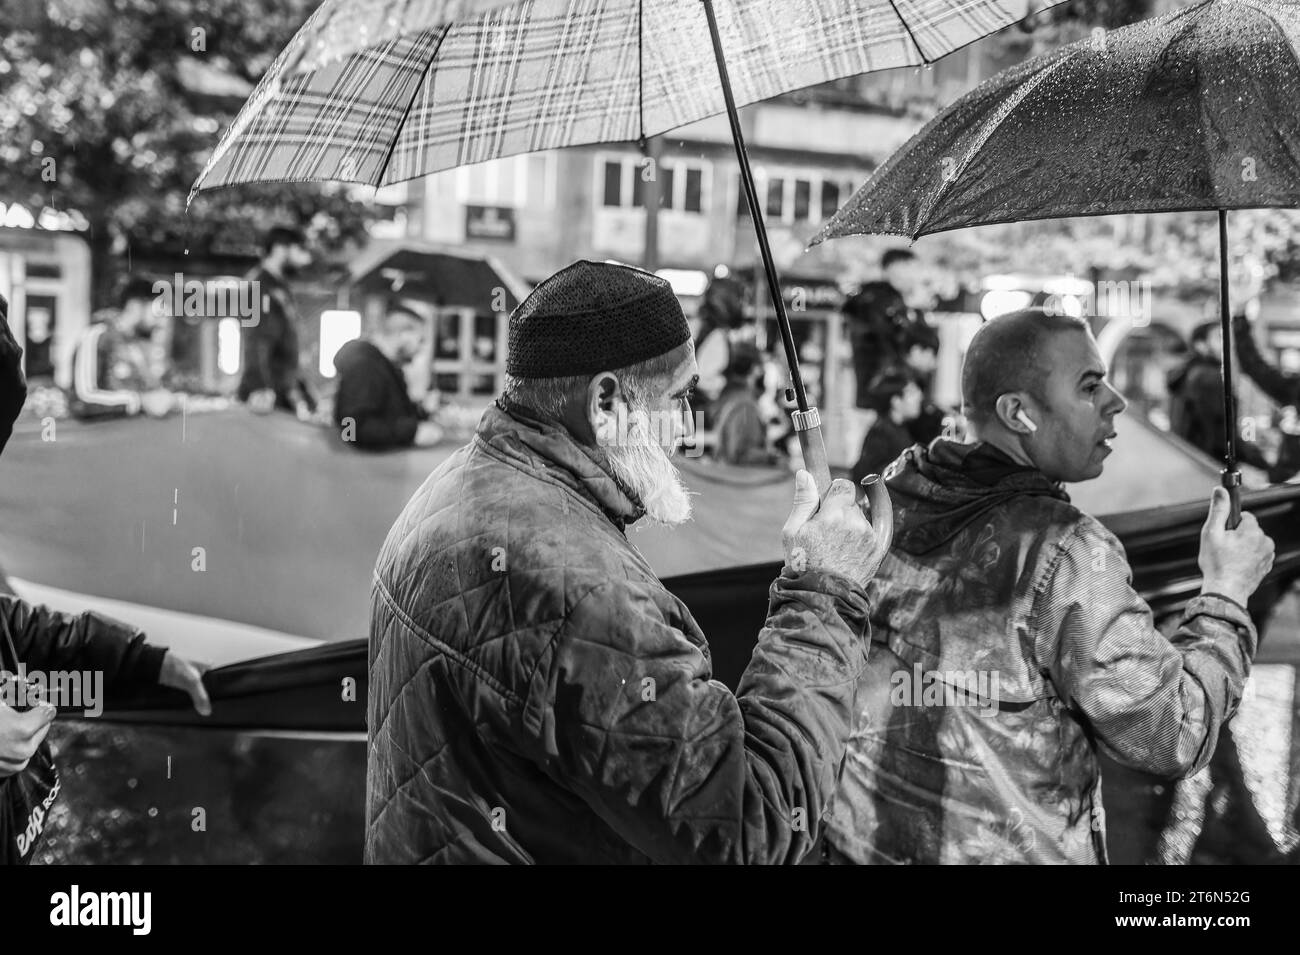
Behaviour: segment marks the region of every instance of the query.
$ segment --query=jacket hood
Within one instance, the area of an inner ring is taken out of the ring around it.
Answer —
[[[375,362],[388,363],[387,359],[377,347],[364,339],[354,339],[342,345],[336,354],[334,360],[336,371],[341,373],[362,365]]]
[[[1193,370],[1204,367],[1212,370],[1217,374],[1220,368],[1219,362],[1209,356],[1194,352],[1167,373],[1166,381],[1169,391],[1176,392],[1182,388]]]
[[[910,447],[886,482],[895,509],[895,528],[893,546],[913,555],[925,554],[946,543],[989,510],[1021,495],[1054,497],[1067,502],[1069,498],[1060,484],[1051,481],[1037,469],[1017,463],[987,441],[963,445],[940,437],[927,448]]]
[[[889,282],[882,279],[863,283],[859,289],[857,294],[864,294],[878,296],[895,296],[901,298],[901,295],[895,287]]]
[[[561,423],[542,417],[501,398],[484,413],[475,436],[507,455],[515,465],[534,473],[545,472],[546,477],[563,482],[598,505],[620,529],[644,516],[646,511],[639,498],[610,471],[599,450],[582,445]]]

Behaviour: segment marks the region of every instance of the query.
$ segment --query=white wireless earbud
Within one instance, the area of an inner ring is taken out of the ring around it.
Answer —
[[[1032,433],[1037,431],[1037,425],[1028,416],[1024,410],[1020,408],[1015,417],[1021,423]]]

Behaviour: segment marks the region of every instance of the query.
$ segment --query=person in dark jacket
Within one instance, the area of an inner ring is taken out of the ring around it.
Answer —
[[[260,296],[256,322],[242,327],[242,371],[236,397],[257,413],[267,413],[276,409],[294,412],[300,420],[309,420],[315,409],[315,400],[299,371],[299,318],[288,281],[311,262],[304,234],[296,228],[274,227],[268,233],[263,257],[258,267],[249,277]]]
[[[923,395],[920,387],[912,376],[902,369],[888,369],[876,378],[870,390],[870,403],[879,416],[866,434],[859,457],[852,470],[851,480],[856,484],[869,475],[881,473],[907,448],[916,443],[908,427],[922,411]]]
[[[721,276],[711,279],[702,297],[697,313],[698,322],[693,337],[700,378],[696,388],[696,407],[706,428],[716,428],[715,407],[728,383],[728,372],[731,366],[733,351],[740,342],[733,341],[737,331],[744,326],[744,287],[739,281],[728,276]]]
[[[3,690],[0,694],[0,782],[24,770],[46,737],[59,705],[81,708],[100,705],[104,701],[88,699],[80,681],[81,698],[73,701],[55,697],[33,704],[27,686],[50,688],[75,685],[48,678],[54,672],[94,673],[96,686],[101,678],[106,698],[124,697],[154,684],[177,688],[189,694],[197,711],[207,716],[212,709],[198,668],[165,648],[150,646],[139,629],[93,612],[63,613],[24,602],[5,587],[0,593],[0,670],[6,670]],[[4,448],[27,393],[22,367],[22,352],[11,334],[7,319],[7,301],[0,295],[0,450]],[[36,840],[24,839],[25,855],[30,855]],[[44,682],[31,680],[37,671],[48,677]],[[10,700],[31,706],[21,712]],[[10,645],[17,659],[10,659]]]
[[[1210,320],[1193,329],[1190,340],[1190,352],[1184,362],[1169,372],[1167,386],[1170,397],[1170,424],[1172,432],[1215,459],[1222,456],[1225,436],[1222,375],[1220,364],[1222,338],[1218,323]]]
[[[1103,524],[1072,505],[1062,485],[1096,478],[1102,473],[1125,401],[1110,385],[1094,338],[1084,321],[1035,309],[997,317],[976,331],[961,371],[963,402],[974,440],[963,445],[941,437],[927,448],[911,448],[886,482],[898,514],[893,546],[869,588],[873,642],[860,698],[862,708],[828,826],[830,860],[880,864],[1105,863],[1107,851],[1099,751],[1140,772],[1171,779],[1189,777],[1208,763],[1223,726],[1240,704],[1259,636],[1245,605],[1272,566],[1274,546],[1249,512],[1229,531],[1227,492],[1215,487],[1199,546],[1202,583],[1169,638],[1156,627],[1149,607],[1132,587],[1132,570],[1119,540]]]
[[[1191,335],[1191,353],[1185,361],[1170,372],[1167,378],[1167,386],[1170,396],[1170,427],[1174,433],[1216,460],[1223,460],[1225,445],[1225,414],[1221,365],[1222,345],[1222,331],[1217,321],[1209,321],[1196,326]],[[1276,475],[1276,468],[1257,444],[1246,440],[1238,435],[1238,461],[1267,471],[1271,480],[1280,481],[1285,477]]]
[[[726,376],[726,384],[714,405],[714,428],[717,434],[715,458],[729,464],[747,466],[770,465],[780,461],[782,456],[768,447],[767,429],[757,398],[755,377],[762,368],[762,354],[751,342],[741,341],[733,344]]]
[[[884,553],[846,480],[835,482],[822,503],[806,471],[798,476],[794,508],[782,532],[787,566],[771,587],[768,618],[735,694],[712,677],[708,642],[684,604],[666,589],[627,536],[628,525],[645,518],[673,525],[689,518],[691,501],[669,453],[683,433],[697,371],[687,322],[668,282],[638,268],[582,261],[543,281],[511,315],[505,392],[484,415],[474,438],[433,473],[398,516],[376,562],[371,607],[365,860],[371,863],[572,863],[799,862],[816,842],[849,738],[857,680],[865,665],[864,586]]]
[[[913,443],[927,445],[942,433],[949,412],[939,406],[932,400],[935,375],[938,364],[938,335],[932,327],[918,323],[911,326],[901,335],[902,368],[916,381],[921,393],[920,408],[917,415],[906,424]]]
[[[912,348],[928,349],[936,355],[940,344],[938,334],[921,310],[910,305],[909,300],[914,298],[922,281],[921,266],[914,253],[904,248],[893,248],[884,253],[881,262],[883,280],[865,284],[859,291],[847,298],[842,308],[848,319],[848,336],[851,344],[856,381],[857,408],[870,408],[869,388],[872,381],[887,368],[906,364]]]
[[[339,379],[333,409],[334,421],[343,440],[360,448],[375,450],[436,443],[439,432],[436,426],[426,421],[427,415],[422,407],[411,400],[402,370],[427,346],[426,324],[423,318],[407,307],[395,305],[389,307],[375,333],[368,339],[358,339],[342,345],[334,360]]]

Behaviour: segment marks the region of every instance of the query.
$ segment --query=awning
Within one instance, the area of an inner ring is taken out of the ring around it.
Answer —
[[[510,311],[528,294],[529,288],[501,263],[490,256],[479,256],[427,244],[405,242],[399,244],[375,243],[350,266],[349,288],[368,293],[394,294],[404,299],[417,299],[441,307],[466,307],[487,314],[498,311]]]

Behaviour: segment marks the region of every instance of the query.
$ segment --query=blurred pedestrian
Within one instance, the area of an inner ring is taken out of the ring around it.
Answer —
[[[242,328],[242,373],[236,396],[258,414],[277,409],[294,412],[301,421],[309,421],[315,409],[315,399],[299,372],[299,317],[289,283],[290,279],[312,263],[304,233],[297,228],[275,227],[268,232],[261,261],[249,278],[259,298],[257,321]]]
[[[410,308],[392,303],[386,310],[371,336],[344,343],[333,360],[339,377],[333,405],[334,422],[345,442],[367,450],[433,445],[441,438],[441,428],[429,421],[424,409],[411,399],[403,371],[429,344],[426,320]]]
[[[698,326],[693,336],[696,358],[700,371],[700,380],[697,386],[697,407],[703,414],[706,426],[712,427],[712,404],[717,401],[726,385],[727,370],[730,364],[733,333],[744,325],[744,288],[738,280],[724,276],[713,278],[706,288],[697,312]]]
[[[1208,321],[1195,326],[1190,337],[1190,350],[1185,360],[1167,374],[1167,388],[1170,398],[1170,424],[1172,432],[1210,456],[1217,458],[1222,455],[1225,432],[1224,428],[1223,385],[1220,364],[1222,337],[1218,321]]]
[[[1185,361],[1171,370],[1167,377],[1167,387],[1170,397],[1170,423],[1171,431],[1211,457],[1219,461],[1223,458],[1226,432],[1221,363],[1223,337],[1218,321],[1206,321],[1195,327],[1190,336],[1191,351]],[[1238,457],[1241,462],[1272,473],[1274,466],[1258,445],[1239,436]]]
[[[945,419],[950,414],[933,402],[934,379],[938,364],[938,337],[934,329],[927,325],[915,324],[906,329],[901,336],[902,368],[917,384],[921,393],[920,409],[916,416],[907,422],[907,429],[914,443],[927,445],[942,433]]]
[[[852,480],[855,485],[870,474],[880,474],[909,447],[916,443],[908,427],[921,415],[924,394],[913,376],[903,369],[887,369],[873,381],[869,390],[869,402],[878,415],[866,434],[859,457],[852,470]]]
[[[881,258],[882,279],[865,284],[860,290],[846,299],[842,309],[848,320],[848,331],[856,377],[856,405],[860,408],[870,408],[869,388],[875,377],[889,367],[906,364],[912,349],[929,350],[936,355],[939,347],[938,333],[929,323],[922,310],[913,305],[923,289],[924,277],[921,264],[914,253],[905,248],[891,248]]]
[[[780,460],[780,455],[768,448],[766,424],[759,405],[756,380],[763,371],[762,357],[758,348],[751,342],[735,342],[731,348],[731,358],[726,377],[727,383],[715,404],[714,430],[717,436],[715,454],[718,460],[735,465],[770,465]]]
[[[162,338],[166,319],[159,308],[153,282],[141,276],[132,276],[126,282],[120,295],[120,307],[97,311],[92,322],[80,335],[73,353],[73,373],[69,409],[74,417],[84,420],[97,420],[135,415],[142,412],[154,417],[164,417],[177,407],[177,399],[164,385],[166,374],[166,348]]]

